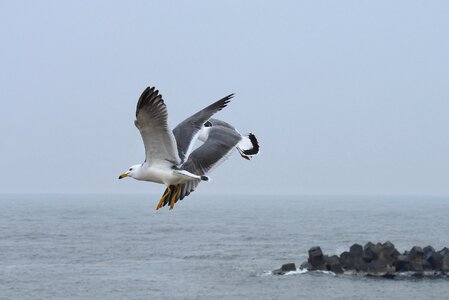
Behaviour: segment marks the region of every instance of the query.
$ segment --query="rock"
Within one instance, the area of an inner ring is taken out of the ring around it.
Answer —
[[[424,270],[422,262],[410,261],[412,262],[409,262],[409,271],[415,272],[422,273]]]
[[[324,270],[331,271],[335,273],[343,273],[343,269],[341,267],[340,261],[338,256],[334,255],[329,257],[328,255],[324,256],[322,251],[320,247],[313,247],[309,249],[309,256],[307,266],[307,270]],[[305,262],[303,265],[306,266]]]
[[[437,252],[439,252],[442,256],[446,256],[444,255],[449,254],[449,249],[445,247],[441,250]]]
[[[422,260],[423,258],[424,252],[422,248],[417,246],[414,246],[409,253],[408,256],[410,260]]]
[[[409,269],[408,271],[418,272],[422,272],[424,270],[423,265],[423,255],[424,253],[422,248],[417,246],[414,246],[411,250],[408,255],[409,265],[408,264]]]
[[[409,260],[407,255],[399,255],[394,263],[394,265],[396,269],[397,272],[407,272],[409,269]]]
[[[434,252],[435,254],[435,249],[431,246],[430,245],[423,248],[423,258],[428,261],[430,260],[433,254]]]
[[[376,245],[370,242],[368,242],[364,247],[364,253],[363,258],[366,262],[370,262],[374,260],[376,260],[381,256],[383,256],[383,252],[382,254],[383,249],[382,244],[379,243],[377,244]]]
[[[341,266],[340,261],[337,255],[335,255],[328,257],[327,255],[325,258],[325,265],[327,270],[336,273],[336,274],[343,273],[343,270]]]
[[[433,270],[432,264],[427,260],[424,259],[422,263],[423,270]]]
[[[434,268],[433,264],[434,258],[436,254],[435,249],[431,246],[427,246],[423,248],[423,269],[426,270],[433,270]]]
[[[373,243],[369,242],[363,247],[364,251],[363,258],[365,262],[369,262],[377,258],[375,253],[374,250],[375,245]]]
[[[349,269],[347,270],[353,269],[353,264],[352,259],[349,252],[346,251],[340,254],[340,263],[342,268],[345,269]]]
[[[448,253],[444,255],[442,260],[441,271],[442,271],[447,274],[448,272],[449,274],[449,253]]]
[[[383,259],[378,259],[380,260],[375,260],[369,263],[368,265],[367,274],[368,276],[381,277],[386,277],[391,278],[395,276],[396,269],[395,266],[391,265],[390,262]]]
[[[350,253],[352,257],[358,257],[362,258],[363,256],[363,247],[359,244],[353,244],[350,248],[349,254]]]
[[[370,242],[365,245],[364,250],[364,261],[367,262],[367,275],[371,276],[380,277],[394,277],[396,270],[395,263],[400,253],[396,249],[393,243],[388,241],[382,244],[380,243],[374,244]]]
[[[430,264],[432,270],[439,271],[441,271],[442,267],[443,259],[444,257],[440,253],[435,251],[431,252],[428,249],[426,253],[425,251],[423,256],[425,260],[424,264],[427,266],[427,264]]]
[[[282,265],[281,270],[285,272],[296,271],[296,267],[295,263],[290,263]]]
[[[398,250],[395,248],[394,244],[389,241],[388,241],[383,244],[382,243],[383,251],[384,255],[383,256],[384,259],[395,261],[400,254]]]
[[[430,254],[425,255],[425,258],[427,258],[427,260],[431,265],[433,270],[440,272],[445,272],[445,273],[449,272],[449,264],[448,259],[445,259],[445,257],[449,256],[449,249],[446,247],[439,251],[435,251]]]
[[[427,246],[423,248],[415,246],[409,251],[405,251],[402,255],[389,240],[388,242],[375,244],[371,242],[366,243],[363,247],[358,244],[353,244],[348,251],[344,251],[338,256],[334,255],[332,256],[324,255],[320,247],[313,247],[309,249],[309,254],[308,261],[301,264],[301,269],[314,270],[324,270],[331,271],[337,274],[342,273],[347,270],[364,273],[368,276],[393,278],[398,272],[411,272],[411,276],[424,277],[422,276],[431,277],[445,276],[449,275],[449,248],[444,248],[437,252],[432,246]],[[281,269],[272,272],[276,274],[284,274],[288,268],[285,264]]]
[[[273,270],[272,273],[274,275],[284,275],[285,273],[280,270],[282,269],[275,269],[277,270]]]
[[[273,275],[283,275],[287,273],[287,272],[296,271],[296,265],[293,263],[289,263],[281,266],[281,268],[273,271],[272,272]]]
[[[311,269],[316,270],[323,270],[324,268],[325,263],[324,258],[322,251],[320,247],[311,247],[308,252],[309,256],[308,261],[310,265]]]
[[[341,266],[346,270],[365,271],[367,268],[366,264],[363,259],[364,254],[363,247],[359,244],[353,244],[350,248],[350,252],[343,252],[340,257]]]

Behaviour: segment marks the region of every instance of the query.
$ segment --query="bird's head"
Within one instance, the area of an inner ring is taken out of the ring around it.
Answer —
[[[130,177],[135,178],[141,167],[141,165],[134,165],[130,167],[129,170],[121,174],[121,175],[117,178],[122,179],[126,177]]]

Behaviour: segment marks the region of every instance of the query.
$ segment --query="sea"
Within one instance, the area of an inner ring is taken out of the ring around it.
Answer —
[[[197,193],[190,196],[177,204],[173,210],[164,209],[154,210],[158,200],[156,195],[63,195],[24,195],[8,194],[0,195],[0,299],[316,299],[449,299],[449,278],[434,279],[403,277],[392,279],[379,279],[355,275],[297,271],[283,276],[271,275],[270,271],[278,268],[283,264],[293,262],[298,266],[307,259],[308,248],[319,245],[327,255],[339,254],[355,243],[392,241],[401,252],[415,246],[433,245],[437,250],[449,245],[449,197],[403,196],[308,196],[268,195],[205,195]]]

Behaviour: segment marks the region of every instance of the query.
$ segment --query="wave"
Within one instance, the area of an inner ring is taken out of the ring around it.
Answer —
[[[337,275],[333,272],[329,271],[320,271],[322,270],[316,271],[309,271],[306,269],[296,269],[295,271],[291,271],[287,272],[281,276],[287,276],[304,274],[309,273],[321,273],[329,275],[335,276]],[[273,271],[265,271],[258,275],[261,276],[280,276],[275,274],[274,275]]]
[[[337,274],[331,271],[317,270],[312,270],[310,271],[306,269],[297,269],[294,271],[289,271],[282,275],[282,276],[286,276],[308,274],[323,274],[332,276],[357,277],[369,277],[395,279],[421,279],[419,278],[428,279],[449,279],[449,276],[444,274],[440,272],[425,272],[421,273],[415,272],[398,272],[393,274],[393,276],[384,277],[382,276],[374,276],[367,273],[362,272],[346,271],[342,274]],[[272,271],[264,271],[257,276],[280,276]]]

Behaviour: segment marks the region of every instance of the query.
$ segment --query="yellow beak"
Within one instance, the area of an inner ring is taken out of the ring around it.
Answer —
[[[118,179],[122,179],[126,177],[128,177],[128,173],[125,173],[121,174],[118,178]]]

